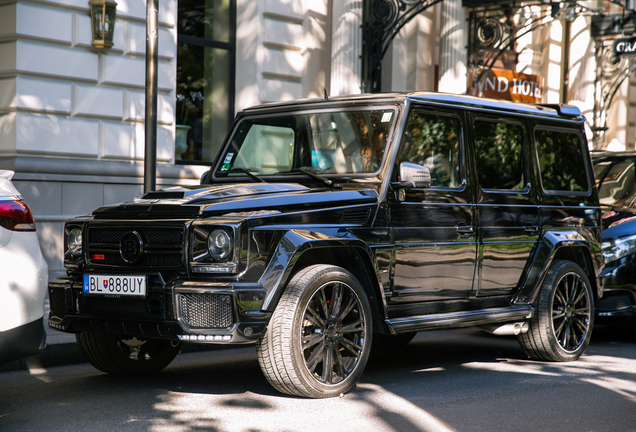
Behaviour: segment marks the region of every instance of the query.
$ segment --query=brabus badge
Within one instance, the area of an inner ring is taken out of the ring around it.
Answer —
[[[139,261],[143,252],[143,241],[140,234],[136,231],[130,231],[123,236],[120,243],[120,256],[125,262],[129,264],[133,264]]]

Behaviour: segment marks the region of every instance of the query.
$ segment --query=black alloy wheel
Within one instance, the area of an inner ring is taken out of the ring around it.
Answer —
[[[534,316],[530,321],[528,333],[519,336],[520,343],[525,352],[533,359],[553,361],[569,361],[578,359],[588,346],[591,337],[594,315],[594,300],[590,282],[580,266],[569,261],[555,261],[548,272],[540,290]]]
[[[371,310],[365,292],[353,275],[342,268],[323,265],[316,265],[304,269],[295,275],[283,295],[266,330],[257,345],[258,358],[262,369],[269,382],[278,390],[284,393],[308,397],[330,397],[344,393],[353,387],[361,374],[368,359],[371,343]]]

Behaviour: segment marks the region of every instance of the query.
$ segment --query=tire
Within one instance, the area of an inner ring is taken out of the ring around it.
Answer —
[[[589,280],[581,267],[572,262],[560,260],[554,262],[550,268],[542,285],[535,306],[535,312],[529,323],[529,331],[518,336],[519,342],[524,351],[531,359],[543,361],[572,361],[578,359],[588,346],[592,332],[594,316],[594,302],[592,289]]]
[[[76,335],[77,342],[87,358],[90,364],[99,370],[113,375],[144,375],[158,373],[170,364],[181,348],[181,343],[174,344],[173,340],[157,339],[138,339],[134,337],[125,337],[108,334],[89,332],[83,332]]]
[[[315,265],[303,269],[294,276],[284,292],[265,331],[257,343],[257,356],[263,373],[272,386],[279,391],[291,395],[315,398],[333,397],[345,393],[353,387],[362,373],[367,362],[372,341],[372,312],[364,290],[353,275],[339,266]]]
[[[399,348],[407,345],[415,336],[418,332],[407,332],[409,333],[391,334],[374,334],[373,339],[373,349],[384,349]]]

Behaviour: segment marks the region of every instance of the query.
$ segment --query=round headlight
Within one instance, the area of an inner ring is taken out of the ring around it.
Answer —
[[[223,262],[227,261],[230,257],[232,249],[232,240],[229,234],[224,229],[216,229],[208,236],[207,245],[210,255],[217,261]]]
[[[82,230],[78,228],[73,228],[69,233],[67,239],[67,247],[70,254],[76,257],[80,256],[82,253]]]

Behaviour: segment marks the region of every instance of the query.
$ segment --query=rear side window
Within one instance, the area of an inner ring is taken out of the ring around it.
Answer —
[[[581,135],[576,131],[542,128],[536,128],[535,133],[535,140],[542,185],[545,191],[586,192],[590,189],[586,170],[582,168],[587,166],[583,153]]]
[[[524,190],[526,186],[524,177],[523,142],[523,129],[521,125],[513,123],[509,123],[479,119],[474,122],[473,127],[478,180],[482,189],[515,190]]]

